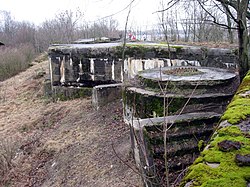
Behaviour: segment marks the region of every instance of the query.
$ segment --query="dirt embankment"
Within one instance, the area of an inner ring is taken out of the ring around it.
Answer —
[[[90,99],[78,99],[70,101],[63,101],[52,102],[43,96],[42,84],[44,77],[42,72],[47,71],[47,62],[36,63],[26,71],[5,81],[0,83],[0,145],[3,155],[7,155],[9,159],[5,158],[0,158],[0,174],[2,175],[0,181],[0,186],[14,186],[18,187],[27,186],[73,187],[77,186],[96,187],[119,187],[140,186],[139,175],[126,165],[136,168],[131,158],[130,151],[129,128],[122,122],[122,111],[120,102],[111,103],[97,112],[92,108]],[[117,155],[123,159],[123,161],[117,157]]]

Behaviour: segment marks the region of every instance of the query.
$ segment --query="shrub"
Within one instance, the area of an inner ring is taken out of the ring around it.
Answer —
[[[16,142],[12,139],[5,139],[1,138],[0,141],[0,185],[4,183],[5,181],[5,177],[7,173],[8,173],[12,166],[12,161],[15,155],[18,148],[18,143]]]
[[[0,81],[2,81],[15,75],[24,70],[28,68],[31,62],[35,56],[35,51],[33,46],[29,44],[22,44],[17,47],[13,48],[13,47],[5,47],[0,50]]]

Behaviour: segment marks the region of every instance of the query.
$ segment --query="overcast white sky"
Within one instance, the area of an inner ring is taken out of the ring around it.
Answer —
[[[5,10],[10,11],[12,16],[18,21],[22,21],[24,20],[32,22],[38,25],[47,19],[52,19],[58,12],[66,10],[76,10],[78,7],[84,14],[84,19],[90,21],[94,21],[98,19],[112,14],[117,12],[121,10],[127,6],[131,0],[0,0],[0,10]],[[135,0],[131,14],[130,19],[130,24],[133,24],[134,27],[156,24],[157,20],[157,15],[151,13],[158,9],[159,5],[159,0]],[[119,21],[119,28],[124,28],[124,23],[127,15],[128,9],[112,17]]]

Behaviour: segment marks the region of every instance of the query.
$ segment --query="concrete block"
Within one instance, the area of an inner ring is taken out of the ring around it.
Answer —
[[[53,86],[52,89],[52,93],[53,99],[58,100],[63,100],[61,101],[67,100],[79,98],[83,98],[90,97],[92,94],[92,88],[84,87],[71,87],[57,86]]]
[[[100,85],[96,86],[93,88],[92,97],[92,103],[94,107],[94,108],[98,110],[101,106],[105,106],[104,105],[117,99],[121,99],[122,97],[121,91],[122,89],[122,83],[117,83],[119,84],[114,84]]]

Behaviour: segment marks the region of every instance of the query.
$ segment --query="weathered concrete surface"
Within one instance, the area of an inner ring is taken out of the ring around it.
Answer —
[[[213,112],[207,112],[203,113],[199,112],[200,113],[189,113],[185,114],[168,116],[164,117],[149,118],[141,119],[134,119],[132,123],[134,128],[138,130],[141,128],[146,127],[154,127],[155,125],[160,126],[164,125],[164,124],[166,121],[168,125],[172,124],[174,125],[178,120],[178,123],[186,123],[190,122],[194,120],[202,120],[210,118],[217,118],[221,116],[217,113]],[[182,133],[187,133],[183,131]]]
[[[121,43],[100,43],[96,44],[69,44],[51,45],[49,48],[49,63],[50,71],[51,89],[54,95],[67,97],[65,96],[67,95],[72,98],[74,94],[70,94],[74,89],[69,87],[92,87],[98,85],[118,83],[133,79],[140,71],[155,68],[160,68],[168,66],[200,66],[202,65],[220,67],[226,67],[225,63],[235,64],[236,58],[232,50],[226,49],[214,50],[214,49],[185,46],[171,46],[170,48],[166,45],[151,43],[127,43],[125,50],[125,58],[123,62],[122,57],[122,52],[123,48]],[[191,93],[192,88],[188,91],[186,88],[186,94]],[[66,87],[59,90],[57,86],[61,86]],[[178,92],[183,88],[180,88],[175,90]],[[199,89],[200,93],[204,93],[202,89]],[[65,90],[69,88],[69,92]],[[205,71],[206,69],[199,68]],[[212,72],[207,72],[208,74]]]
[[[164,158],[165,150],[167,151],[168,163],[168,169],[170,172],[170,179],[172,183],[179,173],[189,165],[193,163],[194,159],[197,158],[203,142],[207,142],[211,135],[220,117],[237,89],[239,82],[238,75],[228,70],[215,68],[201,67],[194,67],[202,74],[186,75],[180,75],[166,74],[169,72],[174,72],[186,67],[165,67],[140,72],[131,84],[134,85],[125,87],[123,91],[124,113],[125,121],[131,126],[131,140],[134,156],[137,164],[141,171],[147,176],[153,178],[153,180],[144,180],[145,186],[154,186],[155,182],[159,186],[163,185],[164,172],[166,171]],[[166,149],[164,146],[164,132],[167,128],[166,141]],[[164,107],[165,107],[168,115],[164,118]]]
[[[197,94],[193,95],[187,94],[165,94],[166,97],[169,102],[168,107],[168,113],[172,115],[174,114],[194,112],[208,112],[213,111],[222,114],[233,95],[233,93],[229,94],[218,93],[204,94]],[[159,92],[149,91],[140,88],[130,87],[125,89],[124,94],[125,116],[126,121],[130,121],[132,116],[135,118],[148,118],[160,116],[163,116],[164,100],[167,102],[163,94],[159,94]]]
[[[51,97],[52,95],[52,87],[50,79],[45,79],[43,83],[43,92],[46,98],[47,97]]]
[[[222,49],[204,48],[185,46],[170,46],[170,50],[167,45],[152,43],[127,43],[125,50],[125,60],[122,62],[122,53],[123,49],[121,43],[100,43],[98,44],[69,44],[51,45],[49,49],[50,69],[52,85],[79,85],[89,83],[94,81],[98,81],[106,83],[115,82],[120,82],[124,80],[134,78],[141,70],[170,66],[204,66],[230,68],[231,66],[235,69],[237,58],[233,50],[227,49]]]
[[[160,179],[164,178],[165,167],[163,158],[164,156],[164,140],[163,136],[165,127],[169,128],[166,138],[167,138],[167,155],[171,182],[173,182],[173,178],[177,177],[175,171],[180,171],[187,166],[193,163],[194,159],[198,157],[199,151],[198,142],[201,140],[206,142],[220,116],[219,114],[212,112],[208,113],[193,113],[163,117],[159,118],[142,119],[134,120],[131,125],[131,137],[133,154],[137,165],[147,177],[151,177],[147,181],[144,177],[144,186],[163,186],[163,181]]]
[[[75,57],[71,55],[67,55],[59,56],[56,54],[50,56],[50,68],[52,84],[56,86],[56,85],[79,86],[84,86],[88,85],[89,86],[108,83],[115,82],[121,82],[121,61],[118,59],[116,60],[108,58],[102,57],[104,58],[88,58],[79,56]],[[83,54],[78,54],[81,55]]]
[[[227,186],[238,187],[249,186],[250,182],[250,167],[248,162],[250,153],[250,130],[249,126],[250,116],[250,71],[243,80],[237,92],[221,119],[221,122],[213,135],[211,140],[204,150],[202,151],[200,156],[196,159],[193,165],[189,169],[184,179],[181,184],[181,186]],[[233,142],[235,148],[223,149],[221,148],[223,142]],[[217,167],[211,167],[211,164],[217,163]]]
[[[187,67],[182,66],[180,67],[170,67],[158,68],[150,70],[146,70],[139,73],[137,77],[140,87],[147,88],[160,91],[160,87],[165,89],[167,87],[166,93],[173,93],[178,94],[178,92],[184,94],[188,94],[187,90],[189,90],[189,95],[195,89],[195,94],[200,93],[198,94],[215,93],[234,93],[239,83],[238,77],[237,73],[231,71],[227,69],[213,68],[209,67],[191,67],[193,68]],[[194,69],[196,70],[195,74],[188,74],[188,71],[184,76],[183,74],[179,75],[168,74],[169,70],[171,72],[180,71],[184,71],[186,68],[186,71]],[[184,89],[186,92],[183,93]]]
[[[159,116],[163,116],[164,96],[167,96],[169,100],[169,115],[188,115],[188,113],[205,113],[209,116],[199,120],[195,118],[185,122],[175,121],[169,130],[168,141],[169,166],[170,170],[180,170],[184,168],[192,162],[199,152],[198,140],[206,141],[212,132],[219,115],[223,112],[227,103],[231,98],[236,89],[238,82],[237,75],[223,70],[214,72],[215,68],[205,69],[204,67],[228,68],[234,71],[236,68],[237,57],[234,50],[226,49],[218,49],[198,47],[182,46],[172,46],[157,44],[143,44],[139,43],[127,44],[125,50],[125,59],[121,59],[123,50],[122,44],[116,43],[100,44],[76,44],[54,45],[49,48],[52,89],[59,86],[66,90],[71,87],[94,86],[101,84],[125,82],[132,79],[136,82],[133,86],[124,88],[124,109],[125,117],[131,128],[130,130],[134,151],[134,155],[139,165],[140,170],[148,176],[157,176],[152,180],[144,180],[145,184],[154,186],[164,174],[165,170],[163,161],[164,155],[164,150],[162,136],[162,124],[155,129],[150,126],[144,126],[140,128],[132,125],[135,118],[150,118]],[[196,66],[207,75],[207,79],[201,80],[201,77],[193,76],[193,79],[185,77],[185,81],[180,79],[172,80],[169,88],[164,94],[155,87],[162,85],[164,87],[168,81],[167,79],[159,84],[155,84],[159,81],[154,78],[140,76],[140,71],[156,68],[163,68],[168,66]],[[109,99],[113,99],[104,87],[97,87],[93,98],[105,98],[101,95],[105,95],[107,99],[95,104],[97,108],[103,102]],[[216,77],[218,72],[220,76]],[[215,163],[209,163],[211,166]],[[224,80],[220,78],[224,76]]]
[[[117,84],[101,85],[96,86],[93,88],[92,97],[92,103],[95,109],[97,110],[101,107],[111,102],[116,100],[117,99],[121,99],[121,95],[122,85],[121,83]]]
[[[60,101],[66,100],[80,98],[91,97],[92,93],[92,88],[84,87],[67,87],[57,86],[53,86],[52,95],[53,99],[56,100],[62,100]]]
[[[228,103],[234,94],[238,86],[239,82],[237,73],[232,73],[225,69],[197,67],[203,74],[199,75],[183,76],[168,75],[160,72],[175,68],[166,67],[161,69],[143,70],[135,80],[135,85],[126,87],[123,94],[125,113],[125,119],[130,122],[131,116],[138,118],[149,118],[159,116],[163,116],[164,102],[168,104],[168,114],[172,115],[174,114],[196,112],[212,112],[223,113]]]
[[[220,81],[230,80],[236,77],[236,73],[231,73],[225,69],[213,68],[199,67],[195,67],[196,70],[200,72],[200,74],[192,75],[181,76],[179,75],[173,75],[165,73],[163,73],[169,70],[179,69],[178,68],[170,67],[169,67],[164,67],[166,68],[148,70],[143,72],[139,74],[139,76],[145,79],[149,79],[157,81],[160,80],[161,82],[172,81],[173,81],[185,84],[191,83],[195,84],[199,83],[199,85],[209,85],[209,82],[218,83],[220,83]],[[178,67],[183,69],[186,67]]]

